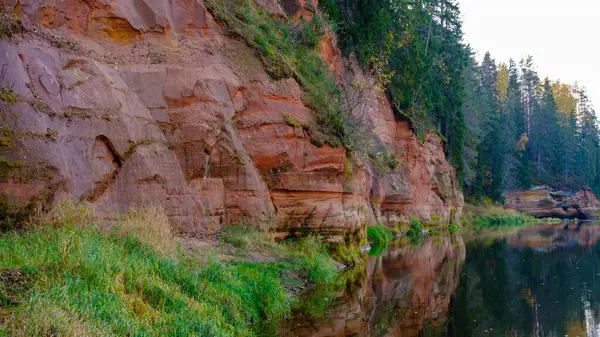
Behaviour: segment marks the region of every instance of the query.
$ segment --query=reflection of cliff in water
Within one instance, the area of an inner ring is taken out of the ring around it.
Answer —
[[[513,235],[507,237],[510,247],[527,247],[547,250],[551,249],[566,248],[580,246],[590,247],[596,244],[600,236],[600,226],[592,225],[586,225],[586,222],[581,222],[577,223],[571,223],[563,225],[539,225],[524,229]]]
[[[450,299],[458,284],[461,265],[465,258],[465,247],[461,236],[457,234],[451,237],[428,237],[419,247],[413,247],[408,244],[392,247],[381,256],[369,258],[367,263],[362,266],[363,270],[353,272],[364,276],[348,284],[345,296],[332,306],[326,319],[310,320],[300,313],[287,323],[283,330],[282,336],[397,336],[401,337],[418,336],[421,329],[426,325],[437,325],[445,323]]]

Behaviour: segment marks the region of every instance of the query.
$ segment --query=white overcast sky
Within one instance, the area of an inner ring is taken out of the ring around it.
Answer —
[[[559,79],[569,84],[576,81],[587,89],[588,95],[596,108],[600,107],[600,0],[458,0],[462,16],[465,42],[471,45],[477,54],[477,59],[481,61],[485,52],[489,51],[498,63],[507,62],[511,57],[517,61],[530,54],[534,58],[540,78],[549,77],[553,80]]]

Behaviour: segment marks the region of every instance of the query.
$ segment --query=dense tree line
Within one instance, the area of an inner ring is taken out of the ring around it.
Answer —
[[[478,64],[472,59],[469,71],[472,77],[465,87],[466,103],[462,106],[469,128],[465,152],[471,156],[464,156],[466,162],[463,174],[464,187],[470,196],[489,196],[498,200],[503,190],[515,188],[526,188],[540,184],[577,189],[583,187],[590,187],[596,190],[600,187],[600,181],[597,169],[598,164],[599,138],[596,116],[584,88],[547,79],[540,79],[535,69],[535,65],[531,57],[521,60],[518,66],[514,60],[497,66],[490,54],[486,53],[482,63]]]
[[[355,55],[365,68],[372,70],[376,78],[384,87],[393,104],[398,117],[409,119],[421,140],[427,130],[437,132],[447,141],[446,150],[467,195],[477,199],[485,197],[500,201],[503,190],[514,188],[526,188],[539,184],[572,188],[591,187],[597,190],[600,186],[600,176],[598,172],[599,135],[595,113],[584,88],[538,77],[532,57],[499,65],[488,52],[480,64],[476,61],[469,46],[464,42],[457,0],[320,0],[320,5],[337,30],[341,48],[346,53]]]

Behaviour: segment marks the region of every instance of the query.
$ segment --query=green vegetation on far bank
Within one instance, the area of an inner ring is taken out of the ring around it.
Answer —
[[[464,226],[477,230],[486,228],[503,227],[516,227],[541,223],[549,223],[560,222],[560,219],[549,218],[543,219],[539,219],[534,217],[517,211],[513,209],[509,209],[499,206],[488,204],[473,205],[471,204],[465,204],[463,210],[461,221]]]
[[[156,208],[133,210],[109,229],[100,229],[90,210],[65,202],[59,209],[41,217],[22,232],[7,232],[0,237],[0,336],[255,336],[289,316],[293,306],[299,306],[297,294],[308,285],[334,290],[341,287],[335,262],[328,256],[325,246],[312,236],[290,243],[277,243],[266,234],[250,230],[224,232],[222,242],[212,246],[191,248],[174,240],[165,214]],[[312,303],[305,310],[323,310],[323,304]]]

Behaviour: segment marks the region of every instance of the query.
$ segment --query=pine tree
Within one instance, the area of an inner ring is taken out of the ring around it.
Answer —
[[[529,136],[531,133],[531,119],[537,104],[537,95],[536,90],[539,84],[539,78],[535,70],[532,56],[529,56],[525,59],[521,60],[520,64],[521,68],[521,96],[523,108],[523,113],[525,125],[525,131]]]
[[[579,97],[578,98],[578,111],[580,122],[579,156],[581,163],[581,168],[580,173],[583,181],[582,182],[585,186],[590,187],[598,179],[597,175],[598,147],[599,143],[598,138],[598,130],[596,116],[584,88],[578,90]]]
[[[506,137],[512,141],[512,146],[508,146],[507,153],[508,158],[507,161],[509,166],[514,167],[513,174],[512,184],[505,184],[506,188],[520,187],[521,188],[529,188],[531,185],[531,174],[529,156],[527,151],[529,139],[525,127],[526,123],[521,102],[521,93],[519,77],[519,71],[515,62],[511,58],[508,69],[509,75],[507,93],[507,99],[506,108],[511,129]]]
[[[497,90],[497,70],[495,62],[491,57],[489,52],[485,54],[484,59],[480,68],[480,80],[479,93],[484,127],[482,140],[478,147],[477,182],[478,187],[476,190],[476,197],[488,196],[495,200],[499,200],[501,197],[502,176],[504,171],[504,152],[502,146],[501,124],[500,114],[498,113]]]

